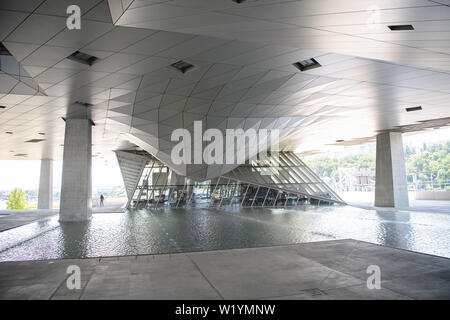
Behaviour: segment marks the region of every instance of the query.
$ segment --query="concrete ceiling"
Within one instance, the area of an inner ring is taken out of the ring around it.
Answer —
[[[0,110],[1,159],[21,159],[62,158],[64,122],[60,117],[90,117],[95,123],[93,130],[93,155],[109,158],[113,157],[113,150],[138,145],[160,158],[170,155],[170,132],[177,127],[192,128],[193,120],[204,120],[205,127],[224,128],[280,128],[283,134],[282,148],[301,151],[318,150],[339,140],[349,141],[373,136],[379,131],[420,123],[427,120],[450,117],[450,42],[449,37],[450,9],[445,1],[308,1],[252,1],[238,4],[230,0],[112,1],[94,0],[20,0],[0,2],[0,40],[14,58],[2,59],[2,69],[12,70],[13,65],[25,72],[15,76],[16,83],[4,80],[3,76],[11,78],[11,71],[0,73],[0,105],[7,107]],[[81,30],[67,30],[66,25],[66,7],[72,4],[80,5],[82,11]],[[66,58],[77,50],[100,58],[91,67]],[[314,57],[323,67],[301,72],[291,64]],[[366,26],[369,5],[376,5],[380,12],[379,26]],[[183,74],[169,65],[183,59],[195,66],[195,70]],[[415,31],[389,31],[387,24],[413,24]],[[406,112],[405,107],[423,106],[421,111]],[[30,93],[30,86],[18,85],[26,79],[36,91]],[[25,142],[32,139],[46,139],[40,142]],[[91,103],[89,108],[75,102]],[[216,168],[217,173],[230,169]]]

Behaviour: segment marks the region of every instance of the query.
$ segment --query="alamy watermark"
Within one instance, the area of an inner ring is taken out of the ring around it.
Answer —
[[[194,121],[193,136],[190,131],[184,128],[175,129],[171,135],[171,142],[179,142],[172,148],[171,155],[171,159],[173,163],[177,165],[184,164],[205,164],[209,165],[218,164],[244,164],[248,159],[269,160],[269,155],[268,150],[270,150],[270,157],[272,160],[278,155],[280,134],[278,129],[257,129],[250,128],[246,130],[241,128],[237,129],[226,129],[225,132],[215,128],[210,128],[203,132],[203,125],[202,121]],[[278,162],[273,160],[270,167],[278,167]]]
[[[69,30],[80,30],[81,28],[81,10],[79,6],[77,5],[71,5],[67,7],[66,12],[69,15],[66,20],[66,25]]]
[[[69,274],[69,275],[66,281],[66,285],[69,290],[73,290],[75,289],[80,290],[81,288],[81,270],[79,266],[77,265],[71,265],[67,267],[67,269],[66,273]]]
[[[377,265],[369,265],[367,268],[366,273],[371,275],[367,278],[366,284],[368,289],[372,290],[373,289],[377,289],[377,290],[381,289],[381,270],[379,266]]]

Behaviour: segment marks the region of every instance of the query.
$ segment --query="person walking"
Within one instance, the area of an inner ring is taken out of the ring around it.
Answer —
[[[101,194],[100,199],[100,207],[103,207],[104,205],[104,198],[103,194]]]

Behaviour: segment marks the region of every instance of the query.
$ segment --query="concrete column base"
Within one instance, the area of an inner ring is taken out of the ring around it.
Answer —
[[[89,119],[66,119],[62,176],[61,195],[59,220],[63,222],[73,222],[86,221],[91,219],[92,209],[92,123]]]

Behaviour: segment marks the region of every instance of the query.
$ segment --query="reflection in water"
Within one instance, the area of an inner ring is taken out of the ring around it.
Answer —
[[[450,215],[433,213],[405,212],[394,212],[367,210],[347,206],[341,207],[323,207],[305,206],[294,209],[270,209],[266,208],[214,210],[202,209],[153,211],[139,211],[123,213],[94,214],[92,220],[86,223],[59,223],[56,216],[20,227],[0,232],[0,261],[31,260],[58,258],[76,258],[184,252],[280,245],[306,242],[349,238],[432,254],[450,257]]]
[[[60,240],[57,242],[61,243],[61,250],[62,257],[76,257],[83,258],[87,257],[89,242],[89,228],[91,221],[79,223],[68,222],[60,223],[61,231],[59,235]]]
[[[412,226],[410,222],[410,217],[409,213],[403,213],[399,214],[395,212],[391,211],[376,211],[376,215],[379,219],[377,238],[378,242],[392,247],[401,248],[412,250],[414,247],[414,237],[413,230]]]

